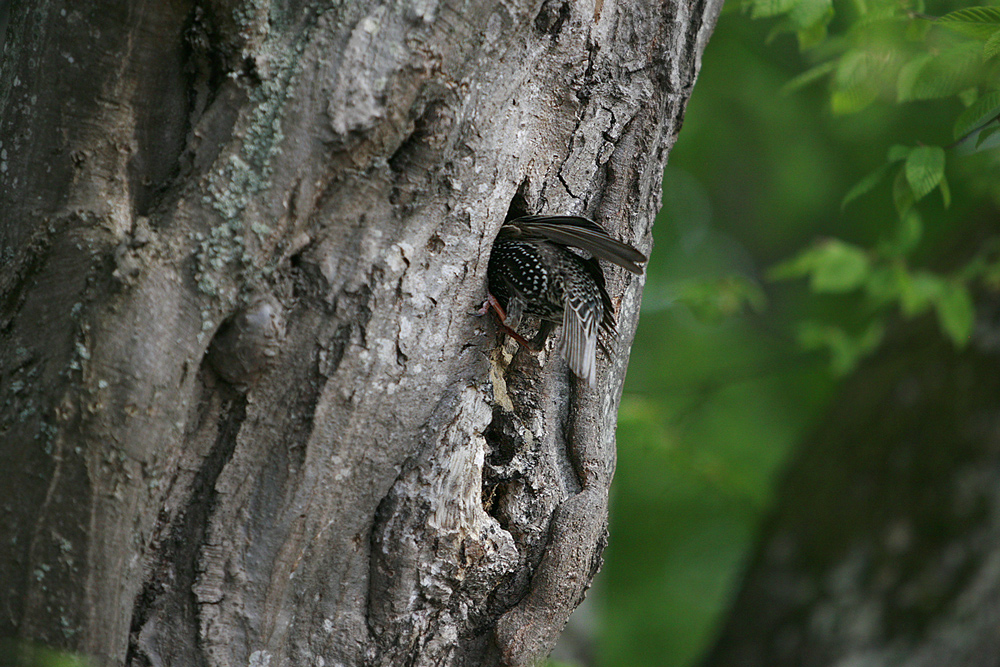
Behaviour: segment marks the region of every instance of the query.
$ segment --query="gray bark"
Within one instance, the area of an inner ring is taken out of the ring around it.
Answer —
[[[721,2],[434,2],[361,2],[196,0],[75,2],[16,0],[10,7],[0,94],[0,455],[9,480],[0,489],[0,633],[89,655],[102,665],[526,665],[547,654],[600,564],[614,456],[614,424],[643,282],[610,268],[609,288],[619,306],[619,354],[601,367],[596,391],[576,382],[551,347],[537,357],[500,342],[492,322],[468,314],[483,300],[489,245],[508,213],[542,212],[587,214],[647,251],[664,167]]]
[[[883,667],[995,667],[1000,664],[1000,411],[997,407],[1000,383],[996,370],[1000,344],[997,303],[979,302],[983,317],[970,346],[961,352],[940,336],[933,322],[909,323],[845,385],[828,417],[801,449],[781,486],[777,506],[712,654],[702,663],[707,667],[816,667],[832,665]]]

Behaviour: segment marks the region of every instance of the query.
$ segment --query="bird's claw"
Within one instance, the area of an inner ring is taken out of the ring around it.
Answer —
[[[497,324],[500,329],[514,340],[522,347],[536,355],[539,351],[535,347],[513,329],[505,323],[507,315],[504,309],[492,294],[488,294],[487,298],[484,302],[480,309],[472,312],[473,315],[482,317],[492,309],[497,317]]]

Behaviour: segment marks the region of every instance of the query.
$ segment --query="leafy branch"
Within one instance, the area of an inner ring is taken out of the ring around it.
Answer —
[[[951,128],[954,141],[946,145],[895,145],[888,149],[885,161],[850,188],[843,198],[842,208],[866,196],[888,179],[896,214],[880,241],[867,249],[835,239],[824,239],[771,269],[771,280],[806,279],[814,294],[858,294],[867,319],[860,332],[848,333],[843,326],[804,321],[799,328],[799,341],[807,348],[828,350],[835,372],[845,373],[880,344],[890,314],[914,317],[933,310],[942,331],[958,348],[969,343],[975,320],[973,289],[1000,289],[1000,265],[994,251],[981,255],[961,269],[945,274],[917,267],[914,256],[924,240],[925,222],[919,210],[922,202],[937,189],[946,209],[952,204],[952,189],[946,174],[951,164],[1000,145],[1000,7],[966,7],[937,16],[927,15],[920,0],[908,6],[904,3],[855,0],[843,11],[845,27],[837,34],[829,34],[835,11],[829,0],[750,0],[743,5],[753,18],[779,18],[769,37],[794,32],[801,50],[816,63],[786,83],[784,92],[791,93],[826,80],[831,112],[836,115],[855,114],[874,104],[905,104],[930,100],[956,99],[962,107]]]

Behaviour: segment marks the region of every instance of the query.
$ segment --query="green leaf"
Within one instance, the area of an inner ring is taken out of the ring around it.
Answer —
[[[786,13],[796,7],[800,0],[752,0],[750,13],[752,19],[771,17]]]
[[[813,67],[794,77],[784,84],[781,89],[781,94],[789,94],[798,90],[826,76],[834,71],[837,66],[837,60],[831,60]]]
[[[987,38],[983,48],[983,55],[984,59],[988,60],[1000,54],[1000,30],[997,30]]]
[[[900,145],[894,145],[888,150],[887,159],[890,162],[894,162],[902,160],[905,160],[913,149],[911,147]]]
[[[815,322],[803,322],[798,326],[797,337],[800,344],[803,348],[811,350],[826,349],[830,355],[832,372],[841,376],[852,371],[860,360],[879,345],[884,337],[885,325],[881,320],[874,320],[861,335],[852,335],[840,328]]]
[[[1000,130],[1000,125],[999,125],[986,128],[980,132],[976,142],[975,149],[983,149],[992,148],[997,142],[988,142],[988,140]]]
[[[678,290],[678,301],[686,305],[698,320],[713,324],[718,324],[748,308],[758,313],[764,311],[767,302],[764,292],[757,283],[737,274],[733,274],[718,278],[685,282]]]
[[[879,265],[874,267],[864,285],[865,295],[877,306],[882,306],[899,299],[899,286],[893,268],[885,265]]]
[[[880,244],[879,251],[883,254],[890,257],[904,255],[916,248],[922,238],[923,230],[922,218],[916,208],[911,207],[899,216],[891,232],[891,236]]]
[[[905,170],[900,170],[894,180],[893,187],[893,195],[894,203],[898,214],[901,218],[912,207],[916,200],[907,179],[905,175]]]
[[[883,3],[879,3],[877,7],[858,17],[851,29],[853,31],[875,29],[880,32],[884,31],[894,24],[899,25],[904,25],[909,22],[909,19],[901,14],[896,7]]]
[[[827,25],[828,21],[819,21],[811,26],[800,30],[796,32],[800,50],[805,51],[815,47],[823,43],[827,37]],[[833,15],[831,9],[830,18]]]
[[[944,281],[934,274],[924,271],[909,273],[902,264],[897,264],[892,271],[897,283],[899,302],[902,313],[907,317],[913,317],[924,313],[939,297],[944,285]]]
[[[887,163],[880,166],[863,178],[850,189],[844,197],[841,204],[842,210],[851,202],[869,192],[880,183],[885,176],[892,164]]]
[[[958,281],[946,281],[944,286],[935,303],[937,315],[941,328],[957,347],[961,348],[968,344],[973,329],[975,318],[975,309],[972,298],[966,285]]]
[[[950,188],[948,184],[947,178],[943,177],[939,185],[941,191],[943,203],[944,208],[949,208],[951,203],[951,197]]]
[[[800,30],[810,28],[819,24],[825,26],[833,16],[833,11],[832,0],[800,0],[796,6],[789,13],[789,17],[792,21]]]
[[[830,241],[824,247],[824,251],[812,274],[810,283],[812,290],[819,293],[826,292],[841,293],[853,290],[860,286],[867,276],[870,265],[870,261],[867,254],[859,248],[837,241]]]
[[[962,138],[996,118],[1000,113],[1000,91],[993,91],[980,98],[958,116],[955,122],[953,133],[954,138],[958,140]]]
[[[901,67],[897,79],[897,97],[899,101],[907,101],[913,99],[913,90],[922,70],[934,57],[928,53],[920,53]]]
[[[795,32],[797,29],[793,22],[787,18],[776,23],[768,33],[765,39],[765,44],[770,45],[780,36],[788,33]]]
[[[900,102],[941,98],[953,95],[977,83],[981,74],[983,59],[982,50],[977,44],[969,43],[950,48],[933,55],[924,53],[916,57],[900,69],[897,81],[897,94]]]
[[[768,277],[772,280],[782,280],[810,276],[810,285],[813,291],[839,293],[851,291],[864,283],[870,268],[870,260],[867,252],[860,248],[836,239],[829,239],[815,245],[791,259],[774,266],[770,271]]]
[[[940,183],[944,176],[945,154],[943,148],[936,146],[920,146],[911,151],[905,163],[905,171],[907,180],[913,193],[914,201],[918,201],[932,191]]]
[[[979,88],[974,86],[961,91],[957,95],[959,101],[967,108],[977,101],[979,97]]]
[[[795,279],[808,275],[812,266],[811,249],[800,252],[798,255],[772,266],[767,272],[767,279],[773,281],[777,281]]]
[[[878,97],[879,85],[876,74],[880,71],[881,60],[869,52],[860,50],[851,50],[844,54],[840,59],[835,70],[833,80],[833,91],[831,95],[831,109],[834,114],[841,115],[857,112],[867,107]]]
[[[980,6],[959,9],[937,19],[937,23],[966,35],[979,39],[988,39],[996,29],[1000,27],[1000,7],[992,7]]]
[[[927,34],[933,25],[930,21],[909,21],[906,27],[904,35],[906,39],[911,42],[923,42],[926,38]]]
[[[831,102],[831,112],[835,115],[846,115],[858,112],[870,106],[877,98],[877,92],[874,88],[862,87],[857,87],[837,89],[832,92],[830,100]]]

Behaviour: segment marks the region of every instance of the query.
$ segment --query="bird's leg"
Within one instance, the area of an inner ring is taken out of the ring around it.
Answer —
[[[501,322],[506,320],[507,316],[503,308],[492,294],[488,292],[487,298],[482,304],[481,308],[474,312],[475,316],[482,316],[489,312],[491,309],[494,310]]]
[[[539,350],[535,348],[532,344],[514,330],[502,322],[498,321],[498,325],[501,330],[512,338],[522,347],[533,354],[537,354]]]
[[[506,324],[508,317],[504,309],[492,294],[488,293],[488,297],[484,302],[481,308],[474,313],[478,316],[482,316],[491,310],[495,312],[498,327],[520,345],[532,353],[539,352],[526,339],[516,332],[513,328]],[[515,320],[520,321],[520,316],[518,315]]]

